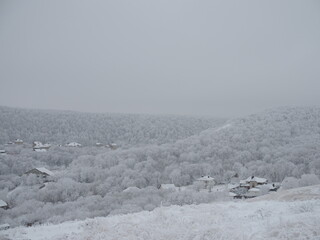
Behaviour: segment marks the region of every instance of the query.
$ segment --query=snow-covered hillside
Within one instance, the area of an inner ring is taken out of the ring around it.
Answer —
[[[255,239],[295,239],[299,240],[306,239],[320,240],[320,185],[293,189],[269,195],[267,200],[263,198],[258,198],[253,201],[222,202],[209,204],[182,206],[160,207],[150,212],[144,212],[100,218],[90,219],[83,221],[66,222],[58,225],[46,225],[27,228],[21,227],[1,232],[7,239],[23,240],[84,240],[133,239],[146,239],[150,240],[173,239],[177,240],[196,239],[210,240],[215,239],[231,240],[238,239],[244,240]],[[296,201],[295,195],[300,195],[299,201]],[[276,201],[280,198],[284,201]]]
[[[232,176],[237,174],[242,180],[254,175],[265,178],[272,182],[281,182],[288,177],[294,177],[299,178],[306,174],[313,174],[317,180],[320,174],[320,108],[280,108],[241,118],[232,120],[222,126],[206,130],[201,133],[176,142],[158,146],[152,145],[127,149],[120,148],[116,150],[94,147],[73,148],[63,147],[52,147],[45,153],[40,154],[20,145],[4,146],[8,154],[0,157],[0,199],[6,201],[10,207],[7,211],[0,209],[0,224],[7,223],[12,226],[62,222],[70,220],[111,215],[121,213],[130,213],[154,209],[162,202],[168,205],[179,204],[177,205],[207,203],[224,198],[215,192],[209,193],[199,192],[191,186],[188,191],[174,192],[163,192],[158,189],[159,184],[174,184],[179,187],[190,186],[202,175],[208,175],[214,177],[217,182],[228,182]],[[55,173],[55,180],[43,186],[35,176],[22,175],[26,171],[39,167],[45,167]],[[123,190],[134,186],[135,193],[129,193]],[[306,183],[297,186],[308,186]]]

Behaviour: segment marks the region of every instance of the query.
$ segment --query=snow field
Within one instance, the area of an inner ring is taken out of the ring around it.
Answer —
[[[244,201],[183,206],[175,206],[158,208],[151,212],[142,212],[133,214],[110,216],[110,217],[90,219],[83,221],[68,222],[57,225],[37,226],[29,228],[18,228],[5,231],[8,238],[19,240],[23,239],[42,240],[98,240],[143,239],[154,240],[167,239],[184,240],[188,239],[201,240],[212,240],[217,239],[222,240],[237,239],[246,240],[253,239],[257,240],[264,239],[320,239],[320,200],[306,200],[293,202],[265,201],[248,202]]]

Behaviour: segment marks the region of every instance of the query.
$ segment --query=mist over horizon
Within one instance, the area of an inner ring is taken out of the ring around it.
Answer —
[[[236,119],[259,114],[269,111],[275,110],[279,110],[289,108],[316,108],[320,107],[320,106],[316,105],[304,105],[296,106],[292,105],[271,107],[267,108],[261,109],[254,111],[236,115],[236,114],[224,116],[218,116],[214,114],[194,114],[162,113],[156,113],[134,112],[105,112],[89,111],[66,109],[60,109],[40,108],[24,107],[0,105],[0,107],[12,109],[16,109],[25,110],[45,112],[47,111],[52,113],[57,112],[75,113],[84,114],[99,114],[103,115],[106,114],[117,115],[121,115],[152,116],[156,117],[157,116],[169,116],[202,118],[206,118],[217,119],[217,120],[221,119],[227,120]]]
[[[24,2],[3,0],[0,4],[0,77],[1,81],[0,96],[0,105],[15,107],[43,109],[70,110],[85,112],[100,112],[199,115],[206,115],[220,117],[232,117],[241,116],[280,106],[319,106],[320,70],[320,30],[320,3],[316,1],[302,1],[258,2],[247,0],[239,2],[209,1],[163,1],[159,2],[139,1],[134,2],[128,1],[113,2],[109,1],[54,1],[50,2],[32,1]]]

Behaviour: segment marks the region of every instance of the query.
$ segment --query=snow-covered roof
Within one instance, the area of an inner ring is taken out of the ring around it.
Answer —
[[[8,206],[6,202],[0,199],[0,207],[7,207]]]
[[[203,176],[199,178],[198,177],[197,181],[214,181],[214,178],[213,178],[209,176]]]
[[[6,153],[6,151],[4,150],[0,150],[0,153]]]
[[[258,183],[267,183],[267,179],[263,178],[256,177],[254,176],[250,176],[252,177],[248,177],[245,181],[247,182],[251,182],[254,181]]]
[[[42,142],[36,141],[32,144],[34,144],[34,148],[47,148],[51,147],[51,145],[47,143],[45,144],[40,143]]]
[[[79,147],[82,145],[76,142],[69,142],[71,143],[66,144],[66,146],[73,147]]]
[[[240,184],[241,187],[250,187],[250,184],[246,184],[248,183],[244,184]]]
[[[250,184],[247,183],[246,180],[240,180],[240,187],[250,187]]]
[[[43,167],[38,167],[40,168],[36,168],[37,170],[43,173],[45,173],[50,176],[53,176],[54,174],[54,173],[47,169]]]
[[[16,139],[15,142],[18,143],[23,143],[23,140],[19,139]]]

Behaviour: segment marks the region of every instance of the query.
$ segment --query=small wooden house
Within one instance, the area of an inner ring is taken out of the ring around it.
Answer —
[[[39,167],[41,168],[35,168],[30,170],[25,173],[25,174],[29,175],[30,174],[34,174],[38,177],[42,177],[45,178],[49,176],[54,176],[54,173],[47,169],[43,167]]]
[[[9,208],[8,204],[4,201],[0,199],[0,208],[4,209],[8,209]]]
[[[247,180],[240,180],[240,182],[239,186],[243,188],[246,188],[247,190],[250,189],[250,184],[245,181]]]
[[[4,150],[0,150],[0,155],[5,154],[6,154],[6,151]]]

